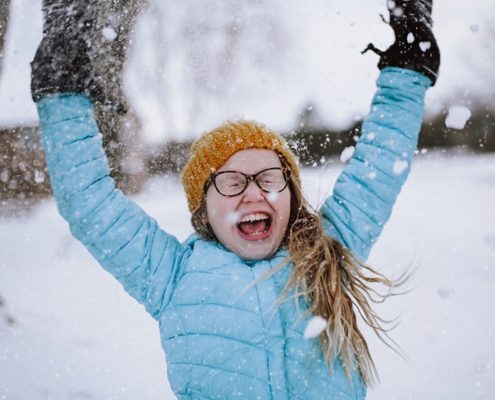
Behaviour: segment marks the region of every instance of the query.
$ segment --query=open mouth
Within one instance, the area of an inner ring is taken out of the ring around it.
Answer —
[[[264,239],[270,235],[272,223],[272,218],[268,215],[264,213],[253,213],[245,215],[241,218],[237,225],[239,231],[242,237],[248,240],[260,240]]]

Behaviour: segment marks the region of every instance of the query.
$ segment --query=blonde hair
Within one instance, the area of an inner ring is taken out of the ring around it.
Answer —
[[[387,298],[396,294],[391,290],[401,285],[409,278],[406,274],[393,281],[360,261],[338,241],[325,235],[320,215],[312,208],[304,197],[299,182],[291,181],[290,186],[292,198],[291,215],[286,240],[290,260],[293,264],[292,273],[282,293],[280,302],[290,294],[299,305],[299,299],[310,300],[306,315],[316,315],[326,319],[326,328],[320,335],[320,341],[325,360],[331,371],[335,357],[341,356],[347,377],[351,378],[352,370],[357,368],[366,385],[370,386],[378,381],[378,373],[365,338],[359,328],[356,316],[356,310],[365,322],[386,345],[397,351],[397,345],[388,335],[387,323],[392,322],[382,319],[373,309],[371,303],[381,303]],[[371,285],[382,284],[387,290],[385,294],[378,293]]]

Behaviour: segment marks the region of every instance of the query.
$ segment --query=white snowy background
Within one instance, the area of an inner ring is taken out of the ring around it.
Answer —
[[[365,115],[375,86],[378,57],[371,53],[359,54],[370,41],[383,50],[394,40],[392,30],[380,20],[379,13],[386,14],[385,0],[352,1],[344,0],[273,0],[265,3],[258,0],[183,0],[179,2],[148,0],[149,5],[139,18],[129,54],[129,63],[124,84],[132,105],[142,120],[144,138],[152,144],[166,139],[196,136],[230,118],[241,116],[262,121],[274,129],[285,132],[295,128],[299,114],[305,105],[313,103],[323,122],[337,128],[344,128]],[[430,90],[427,99],[427,116],[453,105],[469,105],[478,99],[495,99],[495,76],[492,68],[495,57],[495,3],[491,0],[434,0],[435,31],[442,54],[441,74],[436,86]],[[4,69],[0,78],[0,125],[36,124],[37,117],[29,92],[30,62],[41,37],[41,0],[11,0],[12,10],[7,40]],[[229,21],[239,37],[230,59],[225,53],[225,20]]]
[[[392,216],[368,261],[375,267],[393,277],[412,267],[411,292],[387,302],[378,308],[386,317],[400,316],[401,325],[393,331],[393,337],[409,357],[406,362],[368,335],[383,382],[368,393],[371,400],[414,399],[495,399],[495,209],[495,154],[475,155],[453,151],[420,151]],[[58,215],[52,199],[47,199],[25,216],[0,218],[0,293],[6,301],[0,308],[0,399],[174,399],[166,379],[166,365],[155,322],[91,258],[84,248],[72,238],[64,221]],[[150,142],[201,132],[228,118],[239,115],[264,121],[280,131],[294,129],[299,110],[309,101],[315,104],[325,122],[341,128],[367,112],[377,74],[374,55],[360,56],[359,51],[370,41],[384,48],[392,37],[376,15],[386,10],[382,1],[301,1],[270,2],[269,8],[285,31],[283,63],[257,69],[238,67],[231,77],[232,90],[222,98],[205,95],[211,107],[202,110],[191,123],[189,98],[196,89],[188,84],[187,74],[178,72],[187,62],[187,57],[169,47],[167,54],[178,63],[167,67],[174,80],[163,80],[172,101],[149,83],[150,74],[160,81],[153,42],[157,39],[149,25],[160,25],[157,15],[177,20],[179,13],[170,2],[152,2],[155,12],[145,13],[138,25],[125,84],[134,106],[144,122],[146,140]],[[434,18],[443,57],[441,76],[436,87],[428,93],[427,114],[454,105],[469,107],[473,98],[494,99],[495,80],[489,70],[495,56],[486,51],[495,10],[494,0],[436,0]],[[35,109],[29,98],[29,63],[41,34],[39,1],[14,0],[3,74],[0,78],[0,125],[36,123]],[[143,192],[133,198],[158,220],[163,228],[183,239],[191,232],[186,204],[176,175],[152,179]],[[334,158],[323,168],[303,170],[304,189],[315,206],[325,198],[343,164]],[[258,51],[256,40],[244,49],[247,54]],[[452,116],[458,123],[466,107]],[[16,319],[13,325],[6,323],[9,317]],[[174,115],[171,123],[164,115]]]

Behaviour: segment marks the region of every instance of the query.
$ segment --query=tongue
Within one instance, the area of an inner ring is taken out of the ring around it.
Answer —
[[[243,222],[239,224],[239,229],[245,234],[251,234],[260,233],[266,230],[267,226],[267,220],[265,219],[266,220],[262,220],[251,222]]]

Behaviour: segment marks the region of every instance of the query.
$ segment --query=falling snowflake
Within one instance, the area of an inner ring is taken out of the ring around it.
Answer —
[[[393,172],[395,175],[399,175],[403,173],[407,168],[408,166],[408,162],[404,160],[396,160],[393,166]]]
[[[373,171],[369,172],[366,176],[369,178],[367,179],[374,180],[376,178],[377,174],[375,171]]]
[[[102,34],[105,40],[109,42],[111,42],[115,40],[117,36],[117,34],[113,28],[111,27],[106,27],[102,29]]]
[[[267,200],[272,203],[277,201],[279,197],[279,193],[277,192],[271,192],[267,194]]]
[[[34,181],[38,184],[40,184],[44,182],[45,180],[45,175],[43,171],[39,170],[35,170],[34,177]]]
[[[471,111],[467,107],[463,106],[457,106],[457,105],[449,108],[447,117],[446,118],[445,123],[448,128],[459,129],[459,130],[464,129],[465,125],[467,121],[471,116]]]
[[[345,163],[351,159],[354,153],[355,149],[355,147],[354,146],[350,146],[345,148],[344,149],[340,155],[340,159],[342,163]]]
[[[431,42],[429,41],[423,41],[419,43],[419,46],[422,52],[425,52],[431,48]]]
[[[319,316],[313,316],[309,321],[305,329],[304,334],[304,338],[307,339],[312,339],[317,337],[324,331],[327,324],[327,321],[323,318]]]
[[[241,217],[241,214],[238,212],[234,212],[236,211],[227,213],[226,218],[226,222],[231,225],[236,225],[239,221]]]

